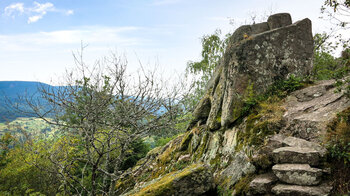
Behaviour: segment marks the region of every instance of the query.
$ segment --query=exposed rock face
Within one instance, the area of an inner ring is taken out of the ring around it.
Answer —
[[[182,170],[175,172],[170,173],[164,176],[154,180],[142,186],[137,189],[132,191],[125,194],[125,196],[130,195],[138,196],[145,195],[159,195],[157,196],[166,195],[191,195],[195,196],[197,195],[201,195],[209,190],[214,187],[213,179],[212,175],[208,166],[199,164],[195,164],[188,167]]]
[[[268,22],[252,25],[248,25],[238,28],[231,38],[225,54],[213,77],[208,84],[206,94],[200,102],[194,113],[194,120],[186,133],[177,137],[164,146],[152,150],[145,158],[140,160],[134,168],[130,168],[115,186],[117,195],[212,195],[208,192],[212,188],[218,188],[225,195],[288,195],[292,196],[305,195],[328,195],[332,187],[323,181],[329,173],[322,162],[326,151],[319,143],[319,138],[325,131],[325,125],[336,117],[336,113],[350,107],[350,100],[345,97],[343,92],[335,93],[334,81],[322,81],[298,91],[294,92],[285,99],[272,102],[261,103],[256,110],[247,116],[241,118],[241,110],[244,102],[252,90],[257,93],[264,93],[274,81],[287,78],[292,74],[299,76],[305,75],[311,70],[313,49],[312,45],[311,22],[307,19],[291,24],[290,14],[278,14],[269,17]],[[268,174],[255,176],[264,172]]]
[[[319,141],[320,137],[319,136],[323,134],[327,124],[336,117],[336,114],[344,110],[350,106],[349,99],[345,96],[343,92],[336,93],[335,80],[329,80],[325,81],[319,81],[314,86],[293,92],[287,99],[288,99],[284,105],[287,111],[284,115],[287,125],[281,132],[287,135],[290,135],[312,141]]]
[[[220,65],[216,69],[215,74],[208,84],[206,94],[200,102],[194,112],[194,119],[193,123],[206,124],[211,130],[215,130],[221,127],[225,127],[239,118],[242,112],[241,110],[245,100],[250,96],[248,91],[253,91],[258,94],[265,92],[271,84],[279,80],[286,79],[292,75],[299,76],[307,75],[310,71],[312,66],[313,46],[313,41],[311,29],[311,20],[305,19],[292,24],[290,14],[277,14],[269,17],[268,22],[252,25],[248,25],[238,28],[232,36]]]

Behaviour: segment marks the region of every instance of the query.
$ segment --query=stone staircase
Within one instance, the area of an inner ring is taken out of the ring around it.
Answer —
[[[325,157],[326,151],[323,147],[316,143],[307,141],[303,139],[292,137],[286,137],[281,140],[281,146],[271,151],[274,164],[271,170],[271,172],[259,175],[250,183],[250,190],[249,195],[270,195],[293,196],[322,196],[329,195],[332,188],[325,179],[325,176],[330,173],[328,169],[320,169],[322,157]]]

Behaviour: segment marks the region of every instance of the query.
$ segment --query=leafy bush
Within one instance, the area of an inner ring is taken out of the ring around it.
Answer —
[[[328,127],[326,137],[325,144],[329,152],[328,156],[328,160],[331,164],[332,174],[331,179],[333,182],[334,187],[332,195],[342,195],[350,193],[350,107],[348,109],[338,114],[336,119],[331,122]]]
[[[333,158],[344,161],[345,163],[350,165],[350,108],[348,108],[348,109],[344,111],[337,115],[337,117],[328,127],[326,138],[326,144],[330,154],[331,158]]]
[[[146,156],[146,155],[151,148],[150,149],[150,145],[146,144],[142,139],[141,139],[134,141],[131,145],[131,146],[130,150],[122,164],[121,169],[122,170],[128,170],[126,169],[133,167],[135,164],[136,166],[137,161]]]
[[[333,37],[329,34],[324,33],[320,34],[316,34],[314,37],[315,46],[314,51],[314,61],[313,76],[316,80],[337,79],[343,78],[345,76],[350,72],[349,65],[350,60],[349,49],[347,43],[341,40],[333,42],[329,41],[329,37]],[[342,53],[341,57],[337,58],[333,56],[335,50],[340,47],[341,42],[344,49]],[[335,36],[336,39],[342,39],[338,36]]]

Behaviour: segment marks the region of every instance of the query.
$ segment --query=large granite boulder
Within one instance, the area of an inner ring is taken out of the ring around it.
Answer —
[[[312,67],[313,45],[313,39],[311,29],[311,21],[308,19],[304,19],[291,25],[291,19],[289,14],[282,13],[270,16],[267,22],[251,25],[242,26],[235,31],[232,36],[224,55],[216,69],[214,75],[208,83],[205,95],[197,106],[193,114],[194,118],[191,124],[206,124],[210,130],[215,130],[221,127],[226,127],[238,119],[241,115],[245,100],[251,96],[251,93],[260,94],[265,92],[271,85],[277,81],[287,79],[292,75],[297,76],[303,76],[308,75]]]

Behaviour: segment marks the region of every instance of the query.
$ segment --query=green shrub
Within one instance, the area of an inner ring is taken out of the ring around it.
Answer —
[[[326,137],[325,144],[328,150],[328,161],[330,164],[332,170],[330,179],[331,179],[334,188],[331,195],[342,195],[350,193],[350,108],[349,108],[337,115],[337,118],[332,121],[328,126]]]
[[[337,71],[338,66],[339,62],[337,61],[335,57],[330,54],[326,52],[315,52],[314,57],[314,61],[313,74],[315,78],[315,79],[320,80],[332,79],[333,78],[337,75],[339,75],[339,70]]]
[[[124,160],[121,165],[121,169],[124,170],[128,170],[126,169],[133,167],[135,164],[136,166],[137,161],[146,156],[146,155],[150,149],[150,145],[144,143],[142,139],[141,139],[134,141],[131,145],[131,149],[130,151]]]

